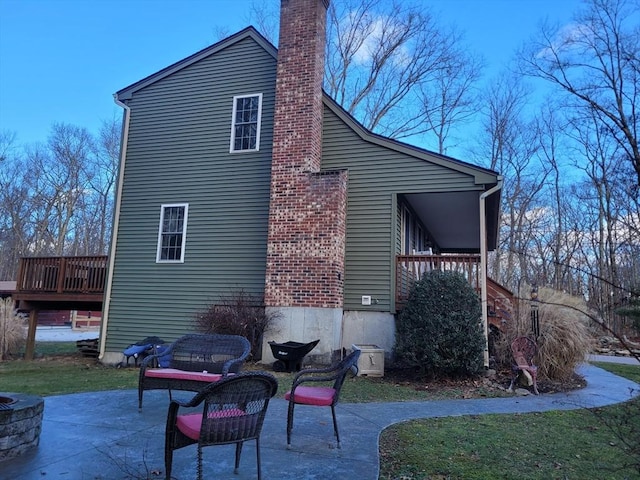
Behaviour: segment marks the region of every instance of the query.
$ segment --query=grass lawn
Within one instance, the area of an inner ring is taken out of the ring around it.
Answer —
[[[45,396],[80,392],[122,389],[137,389],[138,379],[138,369],[133,367],[133,359],[128,368],[117,368],[104,366],[92,358],[83,358],[77,351],[75,342],[36,342],[35,351],[35,360],[30,362],[19,360],[0,362],[0,387],[2,391],[34,394]],[[347,378],[341,394],[341,402],[381,402],[419,400],[427,400],[468,397],[470,387],[463,388],[460,384],[440,385],[437,389],[434,384],[426,388],[416,388],[415,383],[396,381],[391,375],[384,378],[371,378],[367,377]],[[283,372],[272,372],[281,385],[276,396],[282,398],[292,383],[294,374]],[[504,392],[480,388],[473,388],[475,396],[501,396]],[[271,369],[267,366],[247,364],[244,369]]]
[[[390,427],[383,432],[380,444],[382,480],[531,479],[640,479],[640,398],[629,402],[604,408],[524,414],[451,417],[408,422]],[[597,364],[603,368],[640,383],[640,365]]]
[[[382,433],[380,442],[381,464],[380,480],[532,479],[640,479],[640,399],[626,403],[598,409],[525,414],[451,417],[408,422],[390,427]],[[94,359],[81,357],[76,350],[75,342],[37,342],[36,347],[36,360],[29,362],[18,360],[0,362],[0,389],[5,392],[22,392],[45,396],[90,391],[137,388],[138,368],[118,368],[102,366]],[[346,381],[340,401],[349,402],[427,400],[501,395],[500,391],[484,390],[482,386],[473,389],[455,384],[441,386],[425,385],[417,389],[415,384],[394,380],[357,377]],[[640,383],[640,366],[602,363],[597,366]],[[291,384],[293,373],[275,373],[281,386],[277,395],[281,397]],[[614,432],[611,427],[620,429],[621,433]],[[625,445],[623,439],[628,439],[631,445]]]
[[[103,366],[94,359],[82,357],[77,351],[75,342],[36,342],[34,361],[14,360],[0,363],[0,387],[1,391],[34,394],[44,396],[91,391],[137,388],[137,369],[130,368],[124,369]]]

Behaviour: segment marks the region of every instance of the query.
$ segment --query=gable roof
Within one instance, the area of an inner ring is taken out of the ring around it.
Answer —
[[[399,141],[374,133],[365,127],[325,92],[323,92],[324,105],[334,113],[365,141],[451,169],[474,177],[476,185],[486,185],[491,186],[497,183],[498,173],[460,160]],[[248,38],[253,40],[277,60],[278,49],[272,44],[251,25],[242,30],[171,65],[135,83],[116,92],[114,96],[117,101],[125,101],[131,98],[135,92],[146,87],[222,50]]]
[[[340,105],[325,92],[324,95],[324,104],[338,116],[358,135],[365,141],[408,155],[425,160],[438,165],[470,175],[475,177],[475,184],[495,184],[498,173],[457,159],[374,133],[365,127]]]
[[[135,83],[116,92],[113,96],[120,101],[125,101],[131,98],[135,92],[166,77],[171,75],[188,66],[212,55],[228,47],[248,38],[252,39],[257,43],[276,59],[277,57],[277,49],[263,36],[252,26],[250,26],[226,38],[187,57]]]

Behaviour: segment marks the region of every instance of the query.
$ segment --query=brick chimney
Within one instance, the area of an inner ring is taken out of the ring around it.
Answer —
[[[268,240],[265,288],[265,302],[268,307],[288,308],[334,309],[329,316],[334,319],[342,316],[347,192],[347,171],[321,171],[323,100],[322,84],[324,69],[326,11],[330,0],[281,0],[281,11],[277,71]],[[326,347],[336,348],[335,341]]]

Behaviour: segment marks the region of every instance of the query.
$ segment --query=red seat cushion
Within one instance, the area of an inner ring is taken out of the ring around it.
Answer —
[[[295,389],[294,400],[296,404],[302,404],[320,406],[330,406],[333,402],[335,394],[335,389],[328,387],[308,387],[300,386]],[[289,400],[291,395],[290,391],[285,394],[285,399]]]
[[[197,441],[199,439],[202,420],[202,413],[191,413],[177,416],[176,425],[179,430],[185,435],[190,438]],[[237,409],[230,409],[216,412],[209,414],[209,418],[217,418],[224,419],[244,416],[247,414],[243,410]]]
[[[193,380],[210,383],[219,381],[222,377],[222,375],[202,372],[197,372],[187,371],[169,368],[154,368],[145,370],[145,376],[157,378],[162,378],[182,380]]]

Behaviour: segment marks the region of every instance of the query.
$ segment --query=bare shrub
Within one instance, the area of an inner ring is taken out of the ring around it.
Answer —
[[[584,361],[592,346],[592,337],[589,332],[589,317],[582,313],[588,311],[588,307],[583,299],[560,292],[545,288],[540,290],[541,303],[539,308],[540,312],[540,336],[538,340],[539,348],[539,371],[541,376],[556,380],[566,380],[572,376],[578,364]]]
[[[512,361],[512,355],[510,347],[511,341],[516,337],[515,330],[510,330],[506,332],[507,333],[494,331],[490,332],[490,346],[491,362],[493,367],[499,367],[510,368]]]
[[[564,381],[570,379],[574,373],[577,365],[584,361],[592,346],[592,336],[589,329],[590,321],[588,313],[589,310],[584,299],[551,289],[542,287],[538,292],[538,305],[540,332],[537,338],[533,338],[531,323],[531,301],[520,298],[519,314],[513,326],[501,340],[496,343],[496,349],[502,360],[507,362],[511,361],[509,346],[512,340],[518,336],[524,335],[529,336],[537,342],[539,349],[537,357],[535,361],[538,366],[538,372],[539,378],[557,381]]]
[[[195,320],[197,330],[204,333],[213,333],[239,335],[248,339],[252,346],[251,359],[257,361],[261,359],[263,332],[281,315],[276,312],[266,312],[262,299],[241,289],[226,296],[221,296],[217,302],[208,306],[203,310],[197,313]]]
[[[24,315],[18,313],[12,298],[9,297],[4,299],[0,299],[0,360],[6,360],[11,353],[15,353],[26,341],[26,319]]]

